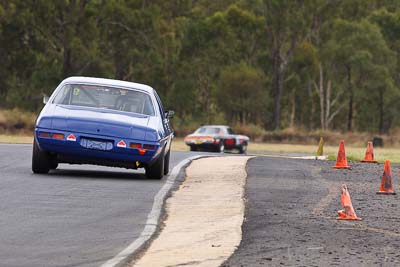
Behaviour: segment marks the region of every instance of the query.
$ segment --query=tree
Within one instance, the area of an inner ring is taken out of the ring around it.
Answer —
[[[225,113],[230,123],[234,123],[237,121],[241,124],[259,124],[262,122],[265,115],[262,111],[265,104],[269,101],[266,97],[265,90],[263,90],[265,79],[263,72],[259,69],[250,66],[243,62],[242,63],[228,66],[222,70],[219,82],[218,100],[219,106]]]
[[[326,25],[326,30],[328,38],[325,44],[323,53],[326,60],[332,62],[334,69],[328,70],[334,72],[340,85],[346,88],[346,92],[348,101],[347,118],[347,130],[352,132],[353,128],[354,114],[357,94],[362,94],[366,85],[371,77],[371,73],[374,73],[378,68],[389,68],[393,63],[393,53],[388,47],[378,27],[365,20],[358,22],[352,22],[340,19],[336,19],[332,25]],[[387,80],[392,78],[386,76]]]
[[[284,91],[284,83],[289,62],[292,60],[293,54],[298,45],[304,41],[310,33],[318,1],[314,0],[300,1],[293,1],[265,0],[263,6],[266,30],[268,41],[267,50],[268,48],[269,61],[272,66],[272,73],[271,94],[273,101],[272,121],[268,128],[275,130],[280,128],[281,118],[281,112],[282,98]]]

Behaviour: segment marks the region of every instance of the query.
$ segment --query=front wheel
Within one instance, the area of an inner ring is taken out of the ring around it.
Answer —
[[[247,152],[247,144],[244,144],[240,147],[239,152],[241,154],[246,154]]]
[[[36,140],[34,140],[33,144],[32,163],[32,169],[33,173],[45,174],[48,173],[51,167],[51,162],[49,156],[47,152],[40,149],[38,145]]]
[[[165,158],[164,153],[161,153],[156,161],[151,165],[146,167],[145,169],[146,177],[150,179],[162,179],[165,169],[164,170],[165,162]]]

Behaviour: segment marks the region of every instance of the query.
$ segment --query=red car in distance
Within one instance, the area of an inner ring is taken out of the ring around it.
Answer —
[[[229,126],[221,125],[206,125],[199,128],[193,133],[185,137],[184,142],[190,147],[190,151],[199,151],[197,150],[218,152],[222,153],[227,150],[238,150],[242,154],[246,153],[249,141],[249,137],[242,135],[234,134],[232,130]]]

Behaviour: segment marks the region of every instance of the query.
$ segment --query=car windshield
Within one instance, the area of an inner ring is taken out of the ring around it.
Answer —
[[[98,85],[67,84],[59,91],[52,103],[57,104],[91,107],[109,109],[137,113],[152,116],[156,115],[155,114],[153,106],[150,96],[148,94],[138,91],[121,88],[109,87]]]
[[[223,132],[221,128],[213,127],[203,127],[199,128],[196,132],[196,133],[201,134],[222,134]]]

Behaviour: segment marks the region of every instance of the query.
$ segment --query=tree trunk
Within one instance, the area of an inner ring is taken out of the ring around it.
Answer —
[[[325,119],[324,130],[328,130],[329,129],[330,117],[331,98],[331,80],[328,80],[327,84],[326,95],[326,102]]]
[[[291,101],[291,106],[292,104],[291,108],[290,123],[290,127],[293,128],[295,123],[294,124],[295,120],[296,106],[296,89],[294,89],[292,94]]]
[[[353,127],[353,94],[351,94],[349,98],[348,107],[349,111],[348,109],[348,116],[347,129],[348,131],[352,131]]]
[[[311,113],[309,117],[309,129],[313,130],[314,129],[313,116],[315,112],[315,106],[313,98],[313,93],[311,80],[308,84],[308,89],[309,97],[311,101]]]
[[[280,127],[280,123],[281,101],[283,90],[283,82],[285,74],[286,66],[284,66],[280,57],[280,53],[279,50],[274,53],[273,66],[274,70],[272,86],[272,95],[274,102],[271,130],[278,130]]]
[[[347,130],[352,132],[353,128],[353,114],[354,104],[353,106],[354,95],[351,80],[351,71],[350,67],[347,67],[348,88],[349,95],[348,110],[348,112]]]
[[[126,69],[123,63],[123,60],[121,60],[120,52],[119,51],[115,51],[114,57],[115,69],[115,78],[119,80],[123,80],[125,76]]]
[[[322,66],[323,65],[319,64],[319,88],[317,89],[318,91],[320,102],[320,121],[321,129],[324,130],[325,130],[326,125],[325,120],[325,104],[324,106],[325,99],[324,88],[323,71]]]
[[[64,43],[63,60],[63,72],[64,78],[71,76],[72,72],[71,67],[71,50],[66,43]]]
[[[378,102],[379,108],[379,133],[382,134],[385,132],[384,125],[384,107],[383,109],[384,102],[383,98],[384,92],[383,93],[384,89],[383,88],[379,88],[379,104]]]

